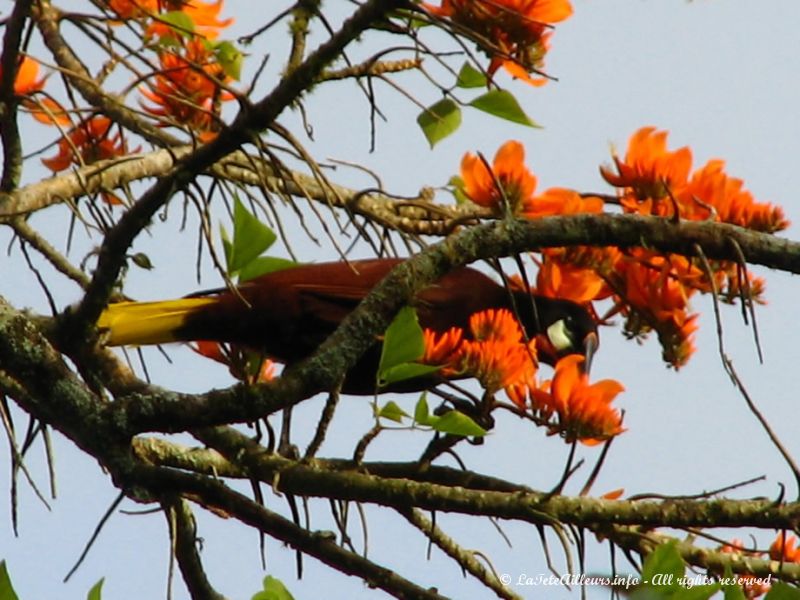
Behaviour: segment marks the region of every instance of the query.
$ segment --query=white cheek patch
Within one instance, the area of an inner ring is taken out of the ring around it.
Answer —
[[[573,342],[569,332],[563,319],[560,319],[549,326],[546,331],[549,341],[557,351],[563,351],[573,347]]]

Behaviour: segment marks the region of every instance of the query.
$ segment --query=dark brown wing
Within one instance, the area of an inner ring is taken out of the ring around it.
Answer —
[[[292,362],[307,356],[333,332],[341,321],[400,260],[396,259],[376,259],[361,261],[311,264],[269,273],[244,284],[238,288],[238,295],[226,289],[218,292],[216,304],[200,310],[189,318],[180,332],[182,339],[206,339],[246,345],[261,350],[276,359],[285,362]]]

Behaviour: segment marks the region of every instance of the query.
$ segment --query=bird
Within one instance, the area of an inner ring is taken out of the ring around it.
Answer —
[[[111,303],[100,315],[97,324],[105,344],[111,346],[161,344],[171,342],[216,341],[251,348],[278,362],[292,365],[310,356],[370,291],[404,259],[396,258],[371,259],[303,264],[271,272],[238,285],[235,290],[227,288],[199,292],[175,300]],[[420,326],[441,334],[456,326],[468,333],[471,314],[488,309],[507,309],[516,315],[528,338],[536,339],[539,360],[552,365],[561,357],[570,354],[584,354],[587,372],[598,343],[597,324],[587,308],[569,300],[542,296],[519,289],[509,289],[472,267],[460,267],[451,271],[417,294],[409,303],[417,312]],[[340,392],[357,395],[371,395],[379,391],[421,391],[438,382],[429,376],[396,383],[376,390],[376,377],[381,351],[380,339],[375,342],[346,375]]]

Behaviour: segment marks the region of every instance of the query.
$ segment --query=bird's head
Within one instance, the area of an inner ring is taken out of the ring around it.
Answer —
[[[523,305],[527,302],[528,308],[522,310],[526,329],[529,336],[537,339],[537,350],[541,361],[554,365],[560,357],[572,354],[582,354],[585,358],[585,371],[589,371],[593,356],[599,345],[596,321],[587,308],[568,300],[534,296],[536,314],[533,314],[530,300],[523,298]]]

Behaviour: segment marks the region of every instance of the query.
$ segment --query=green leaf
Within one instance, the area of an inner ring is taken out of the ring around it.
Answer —
[[[433,429],[440,432],[457,435],[481,437],[486,435],[487,431],[481,427],[471,418],[462,412],[455,410],[451,410],[446,413],[436,420],[432,425]]]
[[[243,60],[243,54],[234,44],[228,41],[223,41],[215,44],[214,52],[218,62],[226,75],[237,81],[240,79]]]
[[[487,84],[487,79],[484,73],[474,68],[469,62],[465,62],[458,74],[456,84],[458,87],[467,89],[472,88],[485,87]]]
[[[690,587],[686,587],[686,583],[680,583],[681,587],[672,595],[670,597],[671,600],[707,600],[716,594],[722,587],[719,583],[703,585],[697,585]],[[689,578],[691,581],[691,576]]]
[[[398,423],[402,423],[403,419],[411,417],[393,401],[389,401],[377,411],[377,417],[388,419]]]
[[[7,569],[6,562],[4,561],[0,561],[0,600],[19,600],[17,595],[13,588]]]
[[[104,578],[101,578],[90,590],[87,596],[87,600],[101,600],[102,596],[101,597],[102,587],[104,582]]]
[[[423,110],[417,117],[417,122],[429,143],[432,148],[440,141],[457,130],[461,123],[461,110],[455,102],[449,99],[444,99]]]
[[[406,362],[390,367],[381,373],[380,385],[385,386],[396,382],[423,376],[439,371],[442,367],[434,365],[429,365],[413,362]]]
[[[414,414],[414,422],[421,425],[430,425],[435,419],[431,417],[427,400],[427,392],[423,392],[415,405]]]
[[[251,261],[239,270],[239,283],[247,281],[268,273],[298,266],[299,263],[288,259],[270,256],[259,256]]]
[[[220,226],[220,236],[222,243],[225,257],[226,261],[226,266],[230,264],[233,252],[233,243],[227,230],[221,223]]]
[[[271,576],[266,576],[263,582],[263,590],[255,594],[251,600],[294,600],[294,598],[282,582],[278,579]]]
[[[232,244],[230,253],[226,253],[228,273],[233,274],[239,271],[260,255],[274,243],[277,238],[276,234],[247,210],[237,197],[234,203],[234,227]]]
[[[539,127],[539,125],[530,119],[522,109],[516,99],[509,91],[494,89],[470,101],[469,105],[480,110],[506,120],[532,127]]]
[[[378,380],[380,385],[385,379],[385,374],[392,368],[402,364],[415,361],[421,358],[424,353],[424,339],[422,329],[419,324],[416,313],[412,307],[404,307],[398,313],[385,333],[382,348],[378,372]]]
[[[724,586],[724,600],[747,600],[746,596],[741,586],[733,584],[728,585]],[[726,574],[726,578],[727,577],[731,576]]]
[[[449,179],[448,184],[451,187],[451,191],[458,205],[459,204],[464,204],[470,202],[469,198],[464,191],[465,185],[464,181],[460,176],[454,175]]]
[[[684,576],[685,570],[685,564],[678,550],[676,541],[672,541],[667,543],[659,545],[646,559],[642,567],[642,578],[645,583],[651,582],[655,579],[656,583],[660,581],[664,583],[669,587],[669,580],[672,584],[677,585],[676,580]]]
[[[770,590],[765,596],[765,600],[800,600],[800,590],[798,587],[790,585],[784,582],[774,581]]]
[[[177,11],[171,11],[158,16],[160,22],[167,24],[170,27],[177,30],[181,34],[191,33],[195,31],[194,21],[192,19],[188,14],[179,10]]]

